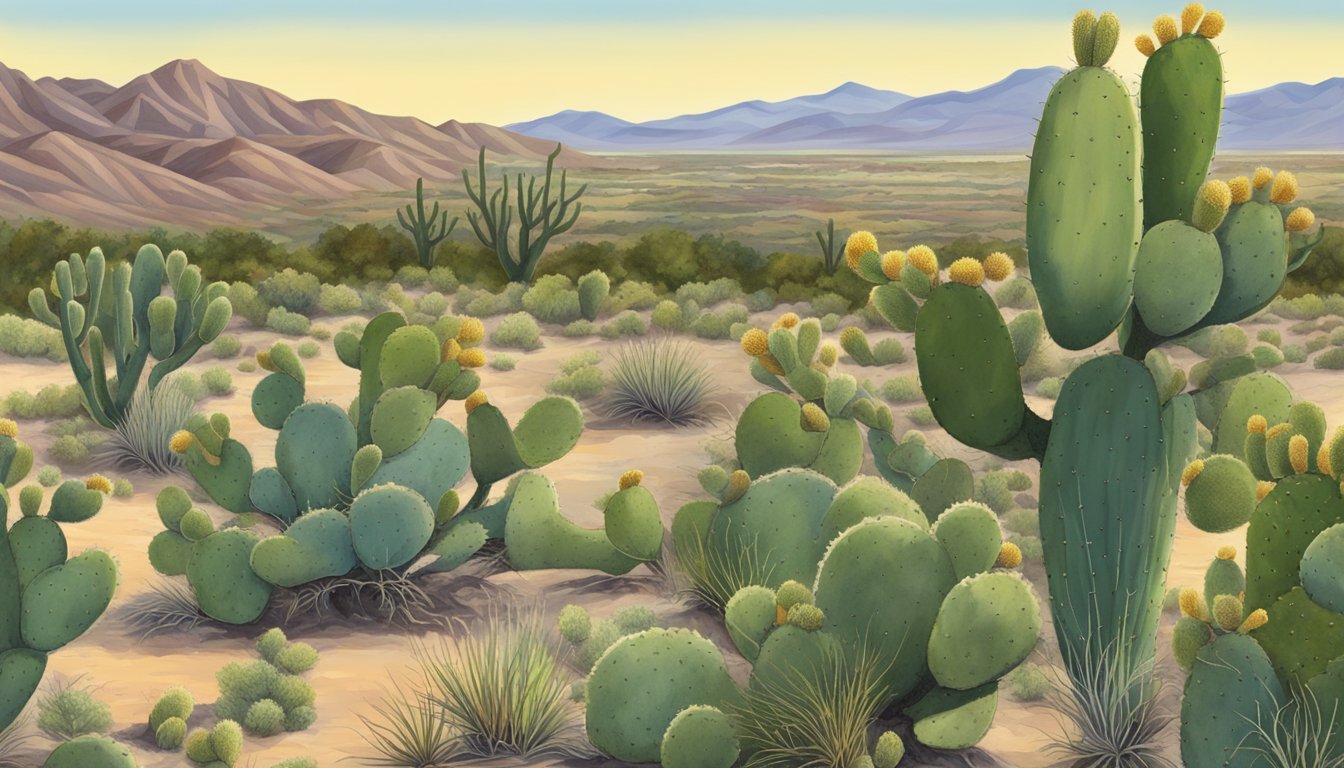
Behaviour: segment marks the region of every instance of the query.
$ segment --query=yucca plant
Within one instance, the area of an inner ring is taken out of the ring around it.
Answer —
[[[762,557],[755,540],[738,548],[735,556],[726,556],[721,549],[706,546],[705,541],[699,537],[688,537],[674,545],[675,564],[690,582],[689,592],[702,603],[722,613],[728,602],[741,588],[752,585],[770,583],[774,567],[767,557]]]
[[[99,448],[99,458],[105,463],[120,472],[142,470],[157,474],[166,474],[183,470],[181,456],[169,449],[170,439],[196,410],[195,400],[176,376],[172,376],[157,387],[139,389],[132,399],[124,419],[116,424],[109,440]]]
[[[1334,702],[1324,706],[1310,689],[1304,687],[1293,694],[1291,699],[1272,712],[1264,713],[1254,721],[1248,723],[1249,731],[1244,750],[1261,755],[1255,764],[1273,768],[1344,768],[1344,753],[1338,749],[1340,723]]]
[[[692,345],[661,337],[624,344],[614,352],[607,411],[610,416],[638,421],[661,422],[680,426],[705,422],[708,399],[714,388],[713,378]]]
[[[130,628],[139,633],[142,639],[164,632],[183,632],[190,631],[211,620],[200,610],[189,584],[160,577],[146,592],[134,597],[125,608],[124,618]]]
[[[360,734],[374,753],[363,758],[367,765],[389,768],[446,768],[458,753],[456,735],[446,720],[443,710],[427,696],[428,682],[399,684],[375,705],[375,716],[360,716],[366,732]]]

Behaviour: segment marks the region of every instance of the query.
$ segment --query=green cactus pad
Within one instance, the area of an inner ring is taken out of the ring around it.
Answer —
[[[1231,323],[1246,318],[1268,305],[1283,285],[1287,270],[1287,249],[1285,243],[1284,218],[1278,207],[1270,203],[1252,200],[1233,207],[1215,233],[1221,250],[1224,265],[1223,280],[1217,300],[1206,317],[1205,324]]]
[[[1239,596],[1245,589],[1245,578],[1240,566],[1232,559],[1226,560],[1215,557],[1206,571],[1204,583],[1204,592],[1207,605],[1213,605],[1215,598],[1219,595],[1226,595]]]
[[[909,494],[916,501],[930,522],[937,519],[942,512],[957,503],[971,499],[974,493],[974,478],[970,468],[963,460],[952,458],[938,460],[916,480]]]
[[[673,548],[680,562],[692,567],[692,561],[698,561],[702,563],[708,534],[713,517],[717,514],[718,506],[712,502],[692,502],[682,506],[675,515],[671,527],[671,538]]]
[[[47,569],[66,562],[68,551],[66,539],[59,525],[50,519],[42,517],[24,517],[16,522],[9,530],[9,546],[12,552],[18,575],[17,589],[22,593],[39,573]]]
[[[404,488],[390,485],[372,487],[364,491],[354,500],[349,509],[349,527],[354,550],[360,562],[372,569],[396,568],[409,562],[417,556],[428,542],[434,531],[434,512],[422,497]]]
[[[352,461],[351,476],[351,493],[357,493],[369,485],[370,479],[381,465],[384,455],[382,450],[378,445],[370,444],[359,447]]]
[[[218,464],[213,464],[206,459],[199,445],[193,445],[184,456],[185,463],[192,477],[211,498],[222,507],[238,514],[253,511],[248,495],[253,472],[253,459],[246,446],[236,440],[228,439],[222,442]]]
[[[921,744],[937,749],[951,750],[971,748],[983,738],[992,724],[998,701],[998,682],[994,681],[970,690],[952,690],[935,687],[905,711],[914,722],[914,736]]]
[[[1008,442],[1021,430],[1026,408],[1011,337],[994,301],[982,288],[947,282],[936,287],[920,312],[916,332],[916,350],[920,382],[936,419],[954,438],[971,447],[986,449]]]
[[[167,486],[156,495],[156,510],[163,525],[169,530],[177,530],[181,519],[192,507],[192,501],[187,492],[178,486]]]
[[[354,569],[358,563],[352,540],[350,520],[341,511],[327,509],[311,511],[301,517],[282,534],[263,539],[252,550],[249,563],[259,577],[272,584],[283,587],[294,587],[325,577],[342,576]]]
[[[1044,321],[1039,311],[1031,310],[1020,314],[1013,318],[1007,325],[1013,345],[1014,356],[1019,368],[1025,365],[1032,354],[1039,345],[1040,340],[1044,334]]]
[[[287,523],[292,523],[300,511],[288,482],[276,467],[267,467],[257,471],[252,477],[248,493],[251,504],[259,511]]]
[[[1173,627],[1172,642],[1172,652],[1179,665],[1188,672],[1192,670],[1199,651],[1211,641],[1212,635],[1209,625],[1198,619],[1190,616],[1182,616]]]
[[[1328,477],[1311,473],[1283,478],[1259,504],[1252,516],[1247,531],[1245,610],[1268,609],[1274,601],[1299,584],[1301,560],[1312,541],[1327,528],[1344,522],[1344,501],[1338,484]]]
[[[1310,401],[1300,401],[1295,403],[1290,407],[1288,420],[1293,426],[1295,432],[1307,438],[1308,442],[1308,463],[1313,466],[1317,454],[1325,440],[1326,432],[1326,417],[1320,406]]]
[[[1003,543],[1002,531],[996,516],[987,506],[976,502],[962,502],[949,507],[936,519],[931,531],[947,552],[952,562],[956,578],[961,579],[990,570],[995,564]]]
[[[193,543],[175,531],[162,531],[155,535],[148,547],[148,555],[151,565],[160,573],[167,576],[178,576],[186,574],[193,549]]]
[[[187,577],[202,611],[212,618],[229,624],[245,624],[256,620],[268,606],[273,586],[256,575],[250,565],[250,553],[260,539],[253,532],[237,529],[228,529],[211,535],[195,544],[187,573]]]
[[[898,330],[905,332],[914,332],[916,325],[916,320],[919,310],[919,304],[905,287],[896,283],[876,286],[870,293],[870,303],[886,321]]]
[[[521,570],[556,568],[591,568],[615,575],[627,573],[641,562],[616,549],[608,540],[604,531],[580,528],[562,515],[554,485],[547,477],[527,472],[518,479],[507,515],[504,536],[509,563]]]
[[[774,592],[767,587],[752,585],[738,590],[725,606],[724,615],[725,626],[734,645],[744,658],[754,662],[758,657],[762,645],[775,626],[777,609]]]
[[[762,395],[751,402],[743,412],[737,423],[735,434],[736,451],[743,468],[753,479],[789,467],[805,467],[811,465],[819,453],[825,437],[824,433],[808,432],[801,427],[801,405],[788,395],[773,392]]]
[[[21,713],[40,683],[46,667],[47,654],[20,647],[0,652],[0,728],[7,728]]]
[[[739,745],[733,722],[724,712],[713,706],[693,705],[681,711],[670,723],[663,737],[660,752],[662,768],[731,768],[736,762],[740,753]]]
[[[470,448],[470,465],[472,474],[479,484],[492,484],[526,468],[514,439],[513,431],[503,413],[494,405],[486,403],[476,407],[467,415],[467,437]]]
[[[443,572],[450,571],[464,563],[484,546],[488,538],[487,529],[479,523],[468,521],[457,521],[436,541],[423,553],[427,555],[438,555],[437,559],[427,564],[423,569],[427,572]]]
[[[583,429],[583,414],[577,403],[569,398],[552,396],[543,399],[530,406],[513,430],[513,434],[519,456],[526,466],[535,469],[542,467],[563,457],[579,442]]]
[[[800,682],[807,681],[822,686],[833,682],[835,671],[847,668],[846,650],[833,634],[827,631],[810,631],[788,624],[777,628],[768,635],[757,656],[751,672],[750,684],[751,690],[794,691]]]
[[[467,437],[453,424],[441,419],[433,419],[417,443],[394,457],[386,458],[368,481],[365,487],[390,483],[403,486],[419,494],[427,500],[436,501],[460,482],[465,476],[471,461]]]
[[[770,574],[765,585],[774,588],[790,578],[810,584],[829,540],[821,536],[821,522],[837,491],[833,482],[818,473],[801,469],[784,469],[753,482],[745,494],[735,502],[723,505],[713,517],[707,539],[707,546],[716,552],[722,562],[736,562],[747,549],[752,549],[764,572]]]
[[[1257,504],[1256,491],[1257,481],[1246,464],[1234,457],[1226,455],[1216,455],[1204,460],[1204,468],[1191,482],[1185,490],[1185,508],[1187,516],[1195,527],[1203,531],[1214,533],[1227,532],[1248,523]]]
[[[822,537],[828,542],[850,527],[866,518],[890,515],[905,519],[922,528],[928,528],[928,520],[916,502],[898,489],[877,477],[864,476],[853,480],[836,494],[822,521]]]
[[[1187,34],[1163,45],[1147,59],[1143,73],[1139,102],[1143,131],[1142,172],[1135,177],[1143,179],[1143,226],[1148,229],[1168,220],[1190,221],[1199,187],[1207,177],[1220,125],[1223,99],[1223,80],[1221,58],[1212,41],[1197,34]]]
[[[50,520],[62,523],[78,523],[92,518],[101,508],[104,498],[102,493],[86,488],[83,482],[78,480],[66,480],[53,492],[47,514]]]
[[[617,491],[608,501],[604,513],[606,534],[612,545],[623,554],[640,561],[651,561],[657,559],[662,550],[663,530],[657,502],[652,493],[640,485]]]
[[[378,398],[371,413],[370,432],[373,443],[383,450],[383,456],[391,459],[413,445],[421,438],[438,408],[437,399],[433,392],[413,386],[404,386],[386,391]]]
[[[106,736],[86,734],[60,744],[48,757],[42,768],[138,768],[139,765],[129,748]]]
[[[90,550],[39,573],[23,593],[21,621],[21,632],[24,644],[37,651],[51,651],[59,648],[79,637],[100,617],[109,604],[117,585],[117,567],[110,555],[100,550]]]
[[[1318,535],[1305,551],[1301,563],[1300,571],[1302,586],[1314,602],[1335,613],[1344,613],[1344,523],[1331,526]]]
[[[836,417],[830,420],[830,429],[826,431],[822,446],[810,468],[826,476],[838,484],[847,483],[859,473],[864,459],[863,436],[855,419]]]
[[[1145,233],[1138,251],[1133,289],[1135,306],[1148,329],[1163,336],[1175,336],[1195,326],[1213,306],[1223,279],[1223,259],[1214,235],[1198,229],[1182,219],[1159,222]]]
[[[933,628],[928,647],[929,667],[937,682],[945,688],[964,690],[974,688],[997,679],[1025,660],[1035,647],[1041,628],[1041,617],[1036,599],[1026,581],[1015,573],[997,571],[969,577],[957,584],[944,599]]]
[[[1269,622],[1250,634],[1269,657],[1279,677],[1285,681],[1303,684],[1323,672],[1331,661],[1340,656],[1344,645],[1344,615],[1326,609],[1315,603],[1301,587],[1294,587],[1268,607]]]
[[[1190,676],[1186,682],[1182,700],[1180,734],[1182,764],[1188,768],[1250,768],[1262,761],[1254,740],[1247,738],[1250,726],[1277,709],[1286,699],[1286,694],[1265,653],[1252,638],[1238,634],[1227,634],[1199,650]]]
[[[690,630],[656,628],[620,639],[599,659],[588,680],[586,718],[587,733],[595,747],[619,760],[635,763],[651,763],[660,760],[663,736],[676,716],[689,706],[702,705],[724,708],[738,701],[739,693],[728,673],[721,655],[713,643]]]
[[[329,403],[307,403],[294,410],[279,433],[275,446],[276,467],[289,483],[299,510],[335,507],[342,502],[342,495],[348,493],[352,460],[357,447],[355,430],[343,410]]]
[[[287,374],[276,372],[270,374],[257,383],[252,395],[252,412],[260,424],[268,429],[279,430],[293,411],[303,404],[305,393],[304,384]]]
[[[1246,458],[1244,451],[1247,435],[1247,424],[1251,416],[1262,415],[1270,425],[1286,422],[1293,396],[1284,380],[1275,374],[1261,372],[1245,376],[1233,384],[1227,402],[1222,408],[1213,432],[1214,437],[1213,452]]]
[[[381,349],[379,372],[383,388],[387,390],[408,386],[417,388],[425,386],[433,375],[440,361],[440,346],[438,338],[433,331],[424,326],[411,325],[399,328],[388,336]]]

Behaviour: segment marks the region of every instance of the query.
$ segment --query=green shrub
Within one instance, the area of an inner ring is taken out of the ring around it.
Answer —
[[[495,347],[518,349],[529,351],[541,348],[540,329],[532,316],[524,312],[516,312],[505,317],[499,322],[491,335],[491,342]]]
[[[635,634],[653,628],[656,624],[657,618],[653,610],[645,606],[629,606],[618,609],[612,616],[612,621],[622,635]]]
[[[229,288],[228,295],[235,317],[241,317],[254,327],[261,327],[265,325],[270,306],[250,283],[244,282],[233,282]]]
[[[1329,338],[1327,334],[1323,333],[1317,333],[1307,338],[1305,342],[1305,348],[1310,353],[1314,353],[1326,348],[1329,344]]]
[[[821,317],[829,314],[844,315],[849,311],[850,301],[844,297],[833,293],[824,293],[810,300],[810,314],[817,317]]]
[[[1285,362],[1292,363],[1302,363],[1306,362],[1308,355],[1307,349],[1303,345],[1297,344],[1288,344],[1283,346],[1282,351]]]
[[[742,299],[744,295],[741,287],[734,279],[724,277],[708,282],[693,282],[684,284],[675,291],[675,298],[678,303],[683,303],[688,300],[694,300],[702,307],[711,307],[725,301]]]
[[[926,405],[920,405],[906,411],[906,416],[914,425],[922,427],[934,426],[937,423],[930,408]]]
[[[416,305],[419,312],[430,316],[437,319],[448,312],[450,301],[441,293],[435,291],[425,294]]]
[[[1318,319],[1326,313],[1325,301],[1318,294],[1307,294],[1293,298],[1278,297],[1269,305],[1272,311],[1284,318],[1299,320],[1311,320]]]
[[[1015,505],[1015,494],[1009,487],[1008,473],[1000,470],[993,470],[982,475],[978,484],[976,499],[987,506],[997,514],[1002,515],[1013,509]]]
[[[505,372],[514,370],[516,366],[516,359],[508,354],[499,353],[492,356],[489,362],[490,367],[497,371]]]
[[[520,283],[510,283],[497,293],[484,289],[463,288],[457,292],[454,302],[454,310],[458,313],[480,318],[521,311],[523,308],[522,299],[528,287]]]
[[[292,312],[282,307],[274,307],[267,313],[266,326],[275,331],[285,335],[298,336],[305,334],[309,330],[310,322],[304,315]]]
[[[711,339],[725,339],[730,338],[732,325],[736,323],[746,323],[749,318],[749,314],[744,306],[732,304],[715,311],[705,312],[695,319],[690,325],[690,331],[700,338]]]
[[[713,378],[697,350],[691,345],[661,337],[622,346],[613,355],[611,395],[607,404],[607,413],[612,417],[642,421],[650,421],[681,426],[704,421],[709,395],[714,387]]]
[[[62,482],[62,473],[58,467],[47,465],[39,469],[36,475],[37,482],[44,487],[53,487]]]
[[[819,321],[821,329],[825,332],[830,333],[836,331],[840,326],[844,319],[842,315],[833,313],[822,316]]]
[[[69,685],[59,687],[38,699],[38,706],[37,727],[52,740],[67,741],[83,734],[103,734],[108,732],[113,722],[111,710],[107,704],[94,698],[88,690]]]
[[[1260,344],[1253,348],[1251,352],[1258,368],[1263,369],[1270,369],[1276,367],[1284,362],[1284,355],[1277,347],[1267,344]]]
[[[233,358],[239,355],[241,351],[241,342],[236,335],[223,334],[218,337],[212,343],[210,349],[214,357],[222,359]]]
[[[1021,551],[1024,561],[1035,562],[1042,562],[1043,552],[1041,541],[1038,536],[1022,535],[1014,535],[1007,538],[1008,541],[1017,545]]]
[[[72,435],[67,435],[59,438],[50,446],[49,453],[54,460],[66,466],[86,464],[90,457],[90,452],[87,446],[76,437]]]
[[[1335,327],[1330,330],[1328,338],[1330,345],[1335,346],[1344,346],[1344,327]]]
[[[604,338],[611,339],[634,336],[642,336],[648,332],[648,325],[642,317],[632,310],[625,310],[617,315],[601,326],[599,333]]]
[[[903,345],[899,339],[894,337],[889,337],[878,342],[873,346],[872,350],[877,363],[882,366],[905,363],[906,359],[906,352]]]
[[[575,372],[584,368],[596,366],[602,361],[603,357],[602,353],[596,350],[582,350],[571,355],[561,362],[560,367],[561,374],[570,374]]]
[[[422,267],[417,265],[407,265],[399,268],[394,276],[393,281],[405,287],[421,287],[429,281],[429,271]]]
[[[1006,514],[1003,521],[1004,527],[1011,532],[1024,535],[1035,536],[1039,534],[1039,514],[1037,509],[1016,508]]]
[[[669,300],[662,300],[654,307],[651,317],[652,324],[659,329],[672,332],[685,330],[686,322],[681,308],[676,302]]]
[[[80,390],[76,384],[64,385],[50,384],[45,386],[34,395],[22,390],[11,392],[4,400],[4,411],[14,418],[23,419],[57,419],[68,418],[84,414]]]
[[[918,401],[924,399],[917,374],[909,374],[890,379],[882,384],[879,390],[880,397],[889,402],[900,403]]]
[[[1249,346],[1249,338],[1243,329],[1234,325],[1218,325],[1203,329],[1178,342],[1199,355],[1209,359],[1246,353]]]
[[[445,265],[439,265],[432,268],[429,272],[428,279],[430,287],[434,290],[443,293],[451,293],[457,290],[459,286],[459,282],[455,274],[452,269]]]
[[[1292,324],[1289,328],[1290,332],[1296,334],[1310,334],[1319,329],[1319,322],[1315,320],[1303,321]]]
[[[1000,307],[1024,310],[1034,309],[1037,305],[1037,297],[1032,283],[1024,277],[1015,277],[1002,284],[996,291],[994,295],[995,301]]]
[[[231,375],[225,367],[215,366],[202,371],[200,378],[201,382],[208,393],[215,396],[222,396],[234,391]]]
[[[1315,356],[1313,363],[1314,367],[1318,369],[1331,370],[1340,370],[1344,369],[1344,347],[1334,347],[1322,351]]]
[[[250,373],[255,372],[258,368],[256,361],[252,358],[246,358],[239,361],[236,367],[239,372]]]
[[[306,359],[311,359],[316,357],[320,354],[321,348],[319,344],[314,341],[305,341],[296,346],[296,351],[299,357]]]
[[[1005,675],[1004,681],[1010,695],[1017,700],[1027,702],[1033,702],[1043,700],[1053,687],[1050,678],[1039,665],[1031,662],[1025,662]]]
[[[561,335],[567,338],[579,338],[595,336],[599,334],[601,329],[595,322],[584,319],[579,319],[565,326],[561,331]]]
[[[321,283],[317,276],[287,268],[260,282],[257,286],[258,296],[272,307],[281,307],[292,312],[306,314],[318,305],[321,291]]]
[[[313,326],[310,328],[309,335],[314,339],[320,341],[326,341],[330,339],[332,335],[330,330],[324,326]]]
[[[658,294],[651,285],[640,281],[632,280],[621,283],[612,291],[606,303],[606,309],[610,314],[627,310],[643,310],[650,309],[657,304],[660,298]]]
[[[1278,329],[1272,328],[1265,328],[1257,331],[1257,340],[1264,343],[1269,344],[1275,347],[1282,347],[1282,335]]]
[[[1035,390],[1037,395],[1050,399],[1057,399],[1062,389],[1064,381],[1063,377],[1054,376],[1040,379],[1036,386]]]
[[[64,361],[68,359],[62,338],[59,331],[35,320],[20,318],[13,315],[0,315],[0,353],[21,357],[43,357],[53,361]]]
[[[112,495],[117,498],[128,498],[134,495],[134,487],[129,479],[121,478],[114,481]]]
[[[591,617],[585,609],[581,606],[570,604],[561,609],[557,617],[557,627],[562,637],[571,644],[578,645],[585,641],[591,633],[592,627]]]
[[[333,315],[354,313],[361,309],[363,302],[359,293],[356,289],[346,285],[327,285],[323,284],[320,288],[317,306],[320,312]]]
[[[567,396],[580,400],[589,399],[601,394],[605,386],[605,376],[596,363],[601,358],[600,353],[590,351],[578,353],[561,364],[561,374],[546,384],[546,391],[552,394]]]
[[[767,287],[747,294],[745,298],[745,303],[749,310],[753,312],[760,312],[772,310],[778,303],[778,294],[774,289]]]

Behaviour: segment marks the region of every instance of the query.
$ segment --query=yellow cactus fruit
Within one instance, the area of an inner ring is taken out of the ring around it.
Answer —
[[[186,430],[179,430],[171,436],[169,446],[171,451],[177,454],[182,454],[189,450],[195,439],[194,435],[190,432]]]
[[[269,350],[263,350],[256,353],[256,361],[258,366],[264,370],[275,372],[275,369],[271,359],[271,354]]]
[[[1326,443],[1321,445],[1316,457],[1318,469],[1322,474],[1333,477],[1334,473],[1330,457],[1330,444]]]
[[[1240,634],[1246,634],[1262,627],[1268,623],[1269,618],[1265,609],[1256,609],[1249,614],[1236,631]]]
[[[1292,424],[1284,422],[1284,423],[1277,424],[1267,429],[1265,433],[1267,440],[1274,439],[1285,431],[1292,429]]]
[[[1273,481],[1262,480],[1257,483],[1256,492],[1257,501],[1262,501],[1271,492],[1272,492],[1276,485]]]
[[[1252,184],[1255,189],[1261,189],[1272,181],[1274,177],[1272,170],[1267,167],[1261,166],[1256,169],[1252,177]]]
[[[0,418],[0,436],[12,438],[18,438],[18,423],[12,419],[6,418]]]
[[[1214,600],[1212,613],[1214,621],[1222,630],[1230,632],[1237,629],[1242,622],[1244,609],[1243,602],[1233,595],[1217,595]]]
[[[1247,429],[1248,433],[1266,433],[1269,426],[1266,418],[1262,415],[1256,414],[1249,418],[1247,424]]]
[[[949,276],[951,280],[973,287],[981,285],[985,278],[985,269],[979,260],[969,257],[964,257],[956,260],[949,266]]]
[[[1216,38],[1224,29],[1226,25],[1226,20],[1222,13],[1218,11],[1210,11],[1204,17],[1197,30],[1198,34],[1206,38],[1211,39]]]
[[[1135,45],[1137,49],[1143,56],[1148,57],[1153,55],[1156,51],[1156,46],[1152,38],[1146,34],[1141,34],[1135,38]]]
[[[1202,459],[1196,459],[1186,466],[1181,475],[1181,481],[1183,486],[1188,487],[1198,476],[1203,471],[1205,464]]]
[[[782,626],[787,623],[788,610],[781,606],[776,605],[776,611],[775,624],[778,626]]]
[[[997,282],[1005,280],[1015,272],[1015,264],[1011,257],[1002,252],[995,252],[984,258],[983,267],[986,279]]]
[[[762,329],[752,328],[745,332],[741,338],[740,342],[742,350],[748,355],[752,357],[759,357],[764,354],[768,353],[768,336]]]
[[[1309,466],[1309,443],[1305,435],[1294,435],[1289,439],[1288,452],[1290,463],[1295,473],[1300,474],[1305,473]]]
[[[784,376],[786,373],[777,359],[772,354],[767,351],[766,353],[761,355],[756,358],[767,371],[777,376]]]
[[[804,430],[810,432],[827,432],[830,427],[830,420],[825,411],[814,403],[803,404],[801,411],[801,425]]]
[[[883,274],[890,280],[899,280],[901,270],[904,265],[906,258],[906,252],[898,250],[894,250],[886,252],[882,255],[880,264]]]
[[[827,343],[821,346],[818,355],[818,359],[820,363],[828,368],[835,365],[838,359],[838,349],[832,343]]]
[[[786,312],[779,317],[774,323],[773,328],[791,329],[797,326],[800,321],[800,317],[795,312]]]
[[[85,489],[97,491],[104,494],[110,494],[112,491],[112,483],[106,476],[99,474],[95,474],[88,477],[85,481]]]
[[[1198,590],[1191,588],[1183,588],[1179,594],[1179,604],[1182,614],[1205,622],[1208,618],[1207,607],[1203,597]]]
[[[1216,556],[1218,560],[1235,560],[1237,551],[1235,546],[1221,546],[1217,551]]]
[[[915,268],[927,275],[932,276],[936,275],[938,271],[938,262],[935,252],[929,247],[925,245],[918,245],[907,251],[907,261]]]
[[[1309,208],[1303,207],[1297,207],[1288,215],[1285,221],[1285,228],[1290,232],[1302,232],[1312,227],[1315,222],[1315,215]]]
[[[456,339],[463,345],[469,345],[481,342],[485,337],[485,327],[481,320],[471,317],[465,317],[461,321],[458,333]]]
[[[1009,569],[1014,569],[1020,566],[1022,562],[1022,553],[1019,546],[1012,542],[1004,542],[1001,547],[995,563],[995,567]]]
[[[489,402],[486,393],[480,390],[476,390],[464,400],[464,407],[467,414],[472,413],[476,408]]]
[[[878,250],[878,244],[874,235],[868,231],[856,231],[849,236],[846,242],[845,249],[846,261],[851,270],[857,269],[860,259],[868,252]]]
[[[728,484],[723,497],[724,503],[730,503],[740,498],[748,491],[751,481],[750,477],[746,471],[739,469],[730,474]]]
[[[1160,45],[1164,45],[1171,42],[1177,38],[1179,34],[1179,29],[1177,21],[1173,16],[1168,15],[1164,15],[1159,17],[1154,21],[1153,30],[1155,35]]]
[[[1228,186],[1230,190],[1233,204],[1241,204],[1247,202],[1251,196],[1251,183],[1249,178],[1245,176],[1239,176],[1233,178],[1228,181]]]
[[[1229,185],[1222,180],[1210,179],[1200,187],[1195,203],[1191,223],[1197,228],[1205,232],[1213,232],[1222,222],[1232,204],[1232,195]]]
[[[469,348],[461,351],[457,357],[457,362],[464,368],[478,368],[484,366],[487,362],[485,352],[477,348]]]
[[[643,471],[636,469],[626,471],[620,476],[619,483],[619,489],[624,490],[641,485],[644,475]]]
[[[1293,202],[1298,194],[1298,181],[1292,172],[1284,170],[1279,172],[1274,178],[1271,188],[1271,201],[1277,204],[1287,204]]]
[[[455,339],[449,339],[443,343],[441,350],[441,361],[456,360],[462,350],[460,343]]]
[[[824,623],[824,612],[813,604],[796,604],[787,611],[787,623],[808,632],[820,630]]]
[[[1204,5],[1198,3],[1190,3],[1183,10],[1181,16],[1181,26],[1182,34],[1189,34],[1195,31],[1198,27],[1205,13]]]

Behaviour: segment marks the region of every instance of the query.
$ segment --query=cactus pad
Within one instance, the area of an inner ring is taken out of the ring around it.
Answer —
[[[739,755],[739,744],[732,720],[718,708],[705,705],[693,705],[683,710],[673,719],[664,735],[660,749],[661,762],[664,768],[731,768],[736,762]]]
[[[1275,712],[1285,698],[1285,692],[1265,653],[1252,638],[1230,633],[1221,637],[1198,651],[1191,674],[1186,682],[1181,708],[1181,755],[1183,764],[1189,768],[1249,768],[1260,761],[1260,755],[1248,741],[1249,723],[1255,723],[1266,714]]]
[[[129,748],[106,736],[87,734],[63,743],[54,750],[43,764],[43,768],[138,768],[138,763]]]
[[[1301,563],[1300,575],[1303,588],[1315,603],[1335,613],[1344,613],[1344,523],[1331,526],[1318,535],[1305,551]]]
[[[725,625],[731,639],[741,655],[750,661],[756,661],[763,644],[775,626],[777,611],[775,593],[767,587],[753,585],[740,588],[727,603],[724,612]]]
[[[937,749],[964,749],[975,745],[988,731],[992,724],[998,701],[998,682],[994,681],[970,690],[963,691],[934,688],[905,711],[914,720],[914,737],[922,744]]]
[[[213,619],[232,624],[245,624],[256,620],[267,607],[272,591],[271,585],[256,575],[250,566],[250,555],[259,539],[254,533],[238,529],[230,529],[215,533],[194,544],[193,553],[186,573],[201,610]]]
[[[336,510],[313,510],[302,516],[282,534],[263,539],[253,549],[250,556],[251,568],[264,580],[280,587],[294,587],[324,577],[344,575],[354,569],[358,563],[352,541],[350,521],[345,514]]]
[[[1002,532],[997,518],[989,508],[982,504],[974,502],[963,502],[949,507],[937,518],[931,531],[947,552],[952,562],[956,578],[961,579],[986,571],[994,567],[1003,543]]]
[[[349,528],[355,554],[365,566],[374,569],[386,569],[400,567],[415,558],[428,542],[434,531],[434,512],[422,497],[404,488],[387,485],[371,488],[361,493],[349,507]]]
[[[928,657],[930,670],[939,684],[946,688],[965,690],[996,680],[1025,660],[1035,647],[1041,628],[1041,616],[1036,599],[1027,583],[1017,574],[1000,571],[976,575],[959,582],[945,598],[938,613],[928,645]]]
[[[80,636],[99,618],[110,603],[117,584],[117,568],[110,555],[100,550],[91,550],[70,559],[63,564],[48,568],[35,577],[23,594],[21,621],[21,631],[24,644],[37,651],[50,651],[60,648]]]

